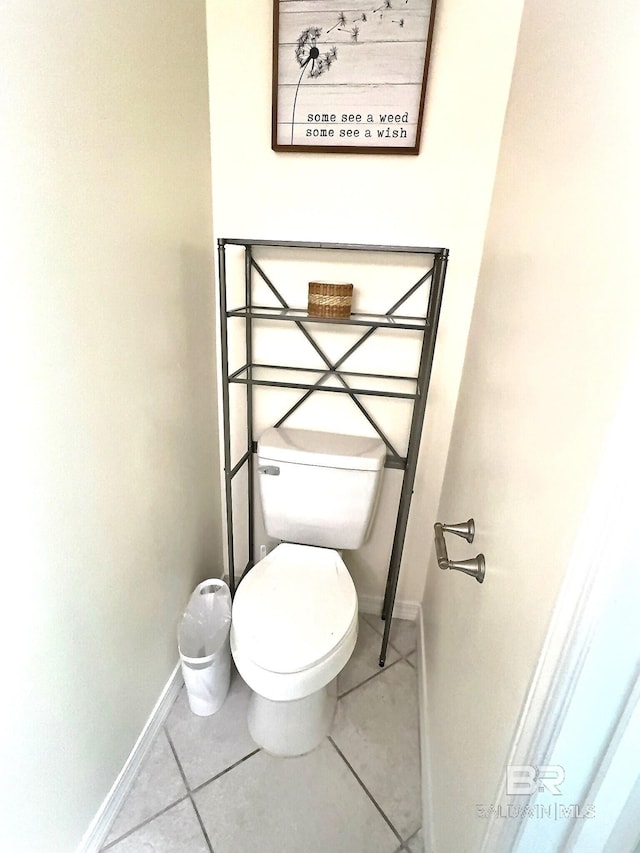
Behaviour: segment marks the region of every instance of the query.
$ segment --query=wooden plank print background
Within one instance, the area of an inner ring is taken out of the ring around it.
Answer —
[[[432,3],[428,0],[351,0],[347,6],[340,0],[278,0],[279,16],[277,55],[277,116],[276,141],[279,146],[357,146],[415,148]]]

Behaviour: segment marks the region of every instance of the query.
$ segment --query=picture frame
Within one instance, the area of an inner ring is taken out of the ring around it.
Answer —
[[[349,0],[273,0],[273,29],[272,150],[279,152],[370,153],[381,154],[418,154],[419,150],[437,0]]]

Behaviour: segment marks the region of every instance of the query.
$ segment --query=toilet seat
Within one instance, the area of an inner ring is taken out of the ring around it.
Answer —
[[[333,679],[347,662],[355,646],[358,624],[358,605],[355,587],[347,569],[338,553],[332,549],[282,543],[256,565],[238,587],[232,608],[231,648],[237,668],[250,687],[269,699],[280,700],[299,698],[319,689]]]
[[[239,586],[234,600],[232,618],[236,636],[241,638],[243,653],[259,667],[275,673],[295,673],[315,665],[331,655],[347,634],[357,610],[357,596],[353,582],[345,565],[336,551],[330,549],[282,543],[255,566]]]

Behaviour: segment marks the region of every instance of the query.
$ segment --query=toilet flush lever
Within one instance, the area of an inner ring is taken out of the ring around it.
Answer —
[[[449,560],[444,536],[445,532],[453,533],[466,539],[470,544],[473,540],[475,533],[475,525],[472,517],[468,522],[449,525],[438,523],[434,524],[436,554],[439,567],[444,570],[448,569],[461,571],[473,577],[481,584],[484,579],[486,566],[484,554],[478,554],[475,558],[459,561]]]
[[[258,472],[264,474],[272,476],[280,476],[280,468],[277,466],[266,465],[268,466],[258,466]]]

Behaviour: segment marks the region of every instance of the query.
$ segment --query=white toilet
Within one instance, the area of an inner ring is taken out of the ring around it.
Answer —
[[[368,536],[377,503],[385,457],[385,445],[376,439],[289,428],[268,428],[258,442],[258,475],[266,534],[282,541],[246,575],[236,592],[232,610],[231,649],[238,671],[252,690],[248,715],[249,730],[255,742],[269,753],[282,756],[301,755],[315,748],[330,731],[336,704],[336,678],[352,654],[357,639],[358,603],[354,584],[337,549],[358,549]]]

